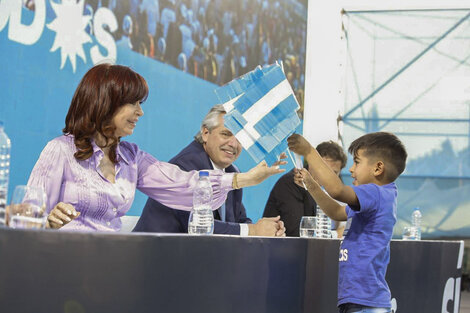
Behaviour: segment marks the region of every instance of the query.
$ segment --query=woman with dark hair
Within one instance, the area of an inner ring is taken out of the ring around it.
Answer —
[[[31,174],[28,185],[40,186],[45,190],[47,197],[48,227],[72,230],[85,230],[118,231],[121,227],[121,217],[128,211],[132,204],[136,188],[165,205],[179,210],[192,210],[192,192],[198,178],[198,171],[186,172],[171,164],[159,161],[147,153],[139,149],[137,145],[121,140],[122,137],[132,134],[139,119],[143,114],[141,104],[148,96],[148,86],[143,77],[126,66],[101,64],[90,69],[81,80],[74,94],[65,122],[64,135],[56,138],[49,142],[42,152]],[[279,162],[270,168],[263,162],[248,172],[236,174],[213,170],[209,176],[213,190],[212,208],[216,209],[224,203],[227,194],[230,190],[258,184],[268,177],[284,171],[277,166],[286,162]]]

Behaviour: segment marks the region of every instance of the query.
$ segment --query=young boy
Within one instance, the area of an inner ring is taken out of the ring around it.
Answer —
[[[336,220],[348,220],[340,250],[339,259],[338,304],[341,313],[358,312],[368,312],[379,313],[391,312],[391,296],[389,288],[385,280],[385,276],[390,256],[389,244],[391,239],[396,218],[397,188],[394,182],[405,169],[407,154],[405,147],[395,135],[383,131],[364,135],[352,142],[348,150],[354,156],[354,163],[349,170],[353,179],[353,187],[345,186],[323,160],[318,153],[302,136],[295,134],[288,138],[289,149],[303,156],[308,161],[310,174],[305,168],[298,172],[295,177],[296,183],[301,184],[303,180],[314,199],[329,217]],[[348,204],[343,207],[330,197]],[[321,184],[330,196],[321,190]],[[310,173],[316,178],[318,182],[313,179]]]

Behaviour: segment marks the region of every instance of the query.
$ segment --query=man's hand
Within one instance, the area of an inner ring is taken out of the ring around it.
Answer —
[[[70,204],[59,202],[51,211],[48,216],[47,221],[46,228],[52,228],[57,229],[62,227],[76,218],[80,215],[80,212],[77,212],[74,207]]]
[[[307,140],[302,136],[298,134],[292,134],[287,140],[289,149],[297,154],[305,157],[306,156],[310,153],[313,148]]]
[[[271,237],[276,236],[285,236],[285,229],[283,221],[280,220],[280,216],[276,216],[278,217],[264,218],[260,219],[256,224],[248,224],[249,230],[249,236],[267,236]]]

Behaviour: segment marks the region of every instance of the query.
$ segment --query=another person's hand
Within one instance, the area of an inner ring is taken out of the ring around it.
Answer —
[[[18,204],[13,204],[5,206],[5,222],[7,226],[10,226],[9,223],[12,216],[18,215],[27,216],[31,217],[33,214],[33,210],[31,210],[31,204],[27,203],[16,203]],[[36,213],[38,213],[43,214],[44,212],[42,209],[41,211]]]
[[[259,220],[256,224],[248,224],[249,230],[249,236],[267,236],[271,237],[276,236],[285,236],[285,230],[284,223],[280,220],[280,216],[276,216],[278,217],[263,218]]]
[[[284,223],[281,219],[280,221],[280,215],[279,218],[278,223],[279,227],[278,231],[277,231],[275,236],[278,237],[285,237],[286,235],[286,229],[284,225]]]
[[[47,217],[47,221],[46,228],[52,228],[57,229],[62,227],[67,224],[80,215],[80,212],[77,212],[74,207],[70,204],[59,202],[51,211]]]
[[[302,136],[298,134],[292,134],[287,140],[289,149],[297,154],[305,157],[313,148],[309,142]]]

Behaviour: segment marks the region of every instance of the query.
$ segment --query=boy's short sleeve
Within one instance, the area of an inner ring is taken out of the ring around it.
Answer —
[[[359,206],[350,206],[352,210],[356,211],[358,213],[364,213],[371,212],[377,210],[378,206],[378,202],[380,198],[378,185],[373,184],[367,184],[363,185],[355,186],[352,187],[355,192],[359,202]]]

